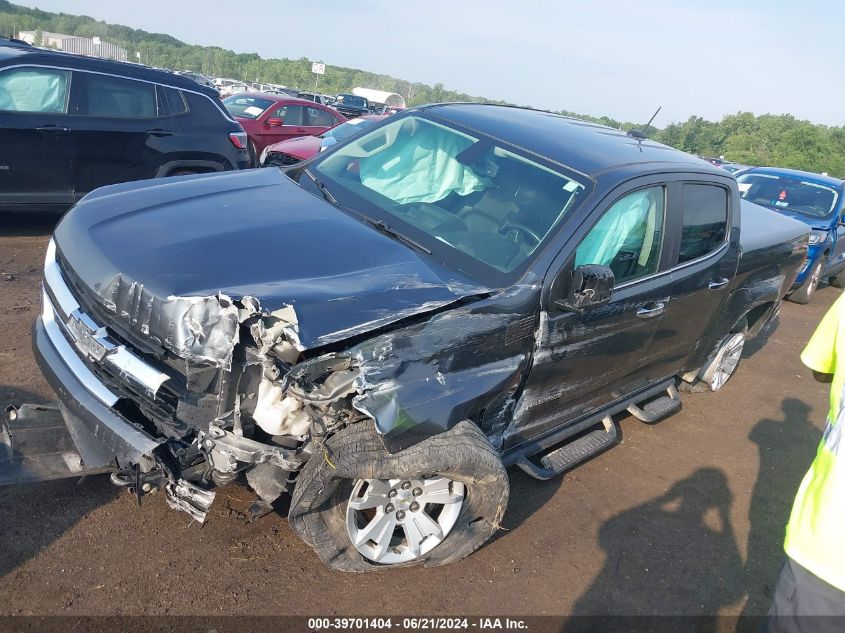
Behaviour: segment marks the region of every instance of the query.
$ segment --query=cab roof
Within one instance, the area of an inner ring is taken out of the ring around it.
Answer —
[[[423,110],[432,115],[467,127],[534,153],[591,177],[595,177],[606,171],[627,167],[632,171],[652,172],[659,168],[687,169],[727,177],[727,172],[691,155],[650,140],[635,138],[620,130],[548,112],[512,106],[471,103],[424,105]]]

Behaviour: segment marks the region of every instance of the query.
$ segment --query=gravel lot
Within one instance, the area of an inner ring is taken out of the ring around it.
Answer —
[[[104,476],[0,489],[0,614],[338,614],[342,615],[463,614],[757,614],[766,612],[780,562],[782,533],[795,491],[814,454],[826,414],[826,386],[815,383],[798,358],[801,348],[839,291],[823,287],[809,306],[783,305],[779,326],[763,345],[747,351],[736,376],[720,394],[685,394],[682,412],[651,427],[629,417],[621,420],[623,443],[564,477],[540,483],[513,469],[511,503],[498,537],[464,562],[437,569],[407,569],[378,574],[354,575],[326,571],[314,553],[295,537],[284,518],[272,514],[249,525],[240,517],[252,498],[248,490],[234,486],[221,490],[204,528],[192,523],[187,515],[169,510],[162,495],[151,496],[139,510],[132,496],[113,487]],[[0,216],[0,404],[48,401],[52,396],[35,363],[30,347],[30,329],[38,311],[42,261],[54,218]]]

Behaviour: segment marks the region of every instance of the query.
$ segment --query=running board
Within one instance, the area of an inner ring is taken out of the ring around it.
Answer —
[[[90,474],[108,472],[109,468],[87,468],[76,448],[59,410],[56,405],[44,405],[24,404],[19,407],[8,406],[5,419],[0,420],[0,486],[82,476]]]
[[[542,480],[547,480],[560,475],[615,445],[618,437],[617,426],[609,415],[602,420],[600,428],[596,428],[541,457],[541,465],[537,465],[524,455],[519,458],[516,463],[521,469],[534,478]]]
[[[649,424],[654,423],[679,411],[682,405],[678,391],[673,383],[667,389],[667,395],[661,396],[641,406],[632,403],[627,407],[627,411],[633,416],[642,421]]]

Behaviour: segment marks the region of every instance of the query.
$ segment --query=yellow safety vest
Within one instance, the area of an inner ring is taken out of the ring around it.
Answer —
[[[813,370],[833,375],[830,396],[830,409],[825,430],[815,458],[798,491],[787,528],[784,548],[788,556],[823,580],[845,592],[845,440],[843,430],[845,426],[845,398],[842,393],[845,388],[845,295],[842,295],[824,317],[801,356],[803,363]]]

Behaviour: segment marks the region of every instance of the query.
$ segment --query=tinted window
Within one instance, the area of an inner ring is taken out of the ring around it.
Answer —
[[[329,127],[334,126],[337,122],[334,116],[330,113],[321,109],[310,107],[305,108],[307,120],[306,125],[310,126]]]
[[[287,105],[276,109],[270,116],[283,119],[283,124],[287,126],[300,126],[304,125],[303,118],[303,109],[301,106],[293,105]]]
[[[182,95],[181,91],[167,87],[164,90],[165,98],[167,102],[170,114],[177,115],[187,111],[187,106]]]
[[[85,79],[85,93],[87,101],[87,114],[91,116],[97,116],[131,118],[151,118],[157,116],[155,88],[153,84],[102,75],[86,74]]]
[[[0,72],[0,110],[9,111],[55,113],[63,113],[67,111],[67,99],[70,76],[70,72],[50,69],[30,68],[19,68]]]
[[[665,198],[663,187],[653,187],[628,194],[613,204],[585,237],[576,250],[575,265],[597,264],[611,267],[617,284],[657,272],[663,237],[663,226]]]
[[[721,187],[710,185],[686,184],[683,188],[683,226],[679,257],[680,264],[703,256],[717,249],[725,240],[727,232],[727,190]]]

